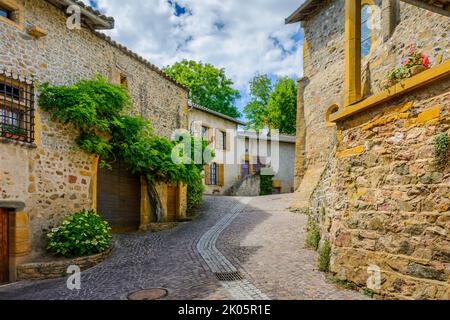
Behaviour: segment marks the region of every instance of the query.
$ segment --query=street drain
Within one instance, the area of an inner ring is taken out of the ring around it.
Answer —
[[[218,279],[218,280],[226,282],[239,281],[244,279],[243,275],[239,272],[227,272],[223,273],[215,273],[215,274]]]
[[[160,288],[150,288],[152,289],[148,289],[140,290],[130,294],[127,296],[128,300],[157,300],[162,298],[168,295],[168,291],[166,289]]]

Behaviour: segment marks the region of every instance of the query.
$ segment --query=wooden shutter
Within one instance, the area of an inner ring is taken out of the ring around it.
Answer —
[[[8,218],[8,214],[7,210],[0,208],[0,284],[8,283],[9,279],[9,248],[8,233],[9,227]]]
[[[221,131],[219,129],[215,129],[215,148],[217,149],[221,149],[220,143],[220,139]]]
[[[223,186],[224,184],[224,164],[219,164],[218,167],[218,184],[219,186]]]
[[[231,149],[231,138],[229,132],[225,132],[225,137],[226,151],[230,151]]]
[[[205,177],[205,183],[206,185],[210,185],[211,183],[210,171],[210,167],[209,165],[205,165],[204,167]]]
[[[214,129],[210,128],[208,128],[208,139],[209,139],[208,141],[210,145],[213,143],[214,139]]]

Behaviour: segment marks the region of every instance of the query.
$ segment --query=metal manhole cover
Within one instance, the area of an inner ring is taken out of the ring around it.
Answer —
[[[166,289],[160,288],[152,288],[150,289],[146,289],[137,291],[128,295],[128,300],[157,300],[162,298],[168,295],[168,291]]]
[[[215,273],[215,274],[218,279],[218,280],[228,282],[235,281],[239,281],[244,279],[243,275],[239,272],[227,272],[225,273]]]

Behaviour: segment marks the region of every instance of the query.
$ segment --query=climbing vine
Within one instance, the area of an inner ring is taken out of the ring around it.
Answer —
[[[443,166],[447,164],[448,162],[448,157],[450,149],[450,139],[448,133],[443,133],[439,135],[438,135],[435,140],[434,153],[436,161],[439,165]]]
[[[64,124],[71,124],[79,130],[79,137],[75,140],[81,149],[91,154],[99,155],[102,159],[101,166],[106,167],[113,165],[115,161],[122,160],[126,163],[131,171],[147,177],[147,181],[178,182],[183,182],[187,184],[195,184],[202,179],[201,172],[204,161],[203,157],[200,164],[192,164],[176,163],[172,161],[172,152],[177,142],[156,136],[151,126],[150,122],[138,116],[131,116],[126,113],[132,105],[131,99],[125,87],[108,83],[106,79],[99,76],[92,80],[83,80],[72,86],[53,86],[46,84],[40,86],[40,92],[39,103],[43,110],[49,112],[53,119]],[[191,144],[202,148],[201,155],[207,146],[203,144],[196,144],[193,139]],[[190,158],[194,158],[193,150]]]

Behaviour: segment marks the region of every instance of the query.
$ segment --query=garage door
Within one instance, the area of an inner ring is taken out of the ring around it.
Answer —
[[[9,265],[8,234],[8,212],[4,209],[0,209],[0,284],[3,284],[9,281]]]
[[[97,211],[105,220],[109,222],[114,232],[124,232],[135,231],[139,228],[140,222],[140,176],[131,174],[127,169],[124,163],[112,163],[113,169],[111,170],[99,168],[98,179]]]

